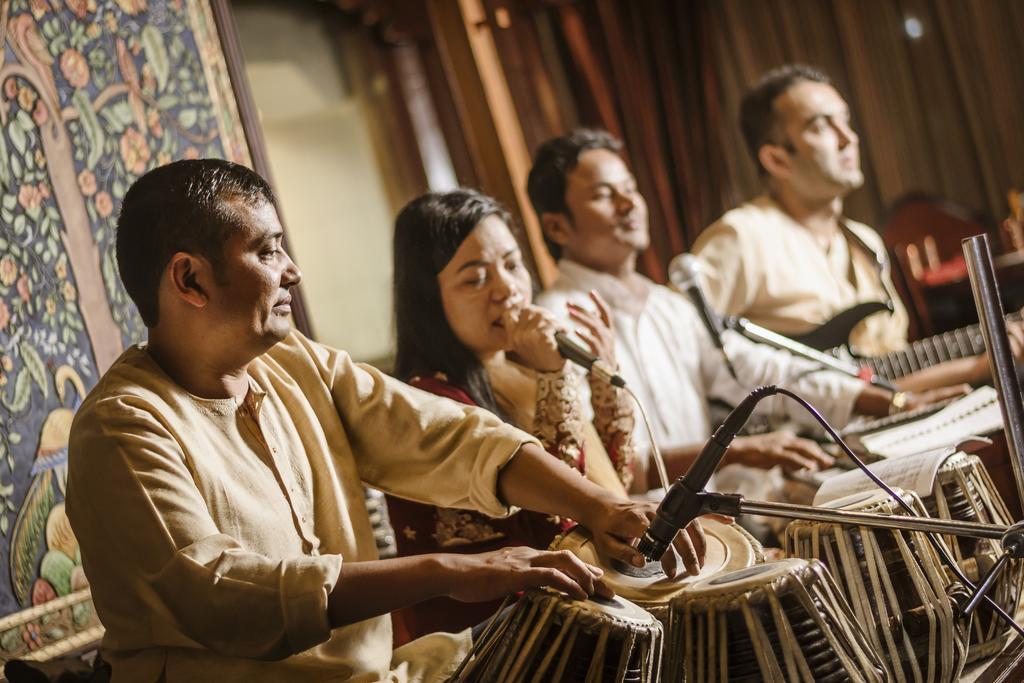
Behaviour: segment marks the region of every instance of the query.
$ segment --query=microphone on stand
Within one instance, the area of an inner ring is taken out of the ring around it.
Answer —
[[[757,404],[763,399],[778,392],[775,384],[756,388],[736,407],[715,431],[685,474],[673,484],[658,507],[655,518],[636,547],[640,553],[650,560],[661,558],[668,548],[678,531],[702,513],[702,495],[706,486],[732,441],[748,420]]]
[[[701,267],[698,257],[688,253],[682,253],[675,257],[669,265],[669,279],[675,287],[687,295],[697,310],[715,345],[721,353],[728,369],[733,378],[739,381],[732,362],[725,350],[722,339],[723,323],[716,311],[709,305],[700,283]]]
[[[616,387],[625,388],[626,381],[599,358],[575,342],[565,334],[557,331],[554,336],[560,356],[584,368],[589,372]]]

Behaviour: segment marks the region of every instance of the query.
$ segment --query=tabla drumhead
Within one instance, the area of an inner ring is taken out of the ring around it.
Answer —
[[[586,600],[575,600],[557,591],[544,588],[543,592],[556,594],[563,599],[558,609],[568,612],[574,612],[580,615],[589,614],[599,618],[609,618],[614,621],[631,623],[639,625],[649,625],[655,623],[656,619],[647,611],[630,601],[618,595],[610,599],[604,598],[596,595]]]
[[[659,562],[651,562],[643,569],[625,566],[600,558],[589,532],[580,528],[575,529],[551,546],[553,550],[569,550],[586,562],[601,567],[605,572],[603,579],[619,596],[642,604],[667,600],[694,582],[721,573],[752,566],[761,559],[750,536],[737,525],[707,519],[701,521],[707,541],[705,563],[698,576],[678,575],[670,580],[663,572]]]
[[[754,588],[771,582],[778,578],[795,574],[808,566],[808,561],[803,559],[789,558],[753,566],[717,575],[695,583],[689,587],[687,594],[691,596],[697,595],[702,592],[712,592],[717,593],[725,589],[740,591]]]

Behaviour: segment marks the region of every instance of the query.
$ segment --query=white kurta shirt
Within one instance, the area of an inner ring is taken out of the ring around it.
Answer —
[[[686,297],[639,275],[640,291],[635,291],[616,276],[600,273],[564,258],[559,262],[560,278],[539,297],[539,303],[549,309],[572,329],[565,303],[570,301],[591,309],[588,292],[595,289],[610,306],[616,338],[616,354],[620,374],[644,404],[660,449],[666,450],[703,443],[712,434],[709,399],[717,398],[735,406],[755,387],[767,383],[785,386],[807,399],[837,427],[848,423],[855,401],[865,384],[860,380],[831,372],[817,370],[813,363],[763,345],[756,344],[729,330],[723,336],[724,345],[740,380],[733,379],[696,310]],[[802,425],[817,426],[812,417],[787,397],[777,397],[763,401],[760,409],[787,416]],[[639,454],[649,450],[649,441],[643,428],[635,431]]]

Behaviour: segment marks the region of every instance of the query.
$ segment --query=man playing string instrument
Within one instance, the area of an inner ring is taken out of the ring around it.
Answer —
[[[692,249],[704,262],[704,284],[711,303],[721,314],[741,316],[783,334],[804,334],[854,304],[870,301],[891,302],[893,310],[870,315],[853,329],[849,341],[859,352],[875,356],[907,346],[908,315],[892,284],[890,263],[882,239],[874,230],[843,215],[843,198],[863,184],[858,136],[852,127],[849,106],[824,73],[807,66],[789,65],[768,73],[741,101],[741,125],[745,140],[765,185],[765,193],[722,216],[699,236]],[[897,384],[901,389],[916,390],[967,383],[980,385],[989,379],[988,361],[982,355],[937,364],[902,377]],[[1024,327],[1014,323],[1007,327],[1017,355],[1024,349]]]

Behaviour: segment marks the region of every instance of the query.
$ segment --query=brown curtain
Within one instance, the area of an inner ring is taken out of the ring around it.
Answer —
[[[494,27],[509,34],[499,45],[505,65],[529,76],[509,79],[531,144],[577,125],[602,126],[622,136],[651,211],[652,247],[641,264],[652,277],[663,280],[666,263],[724,211],[759,192],[759,184],[738,130],[738,104],[744,90],[769,68],[797,60],[823,67],[848,99],[860,134],[867,185],[847,200],[848,214],[877,226],[886,206],[905,193],[918,190],[941,196],[986,214],[992,224],[1006,213],[1006,190],[1024,185],[1024,67],[1020,59],[1024,42],[1024,3],[1016,0],[647,0],[525,1],[490,5],[512,6],[512,21]],[[906,20],[916,20],[921,36],[912,38]],[[558,102],[567,90],[571,104]]]

